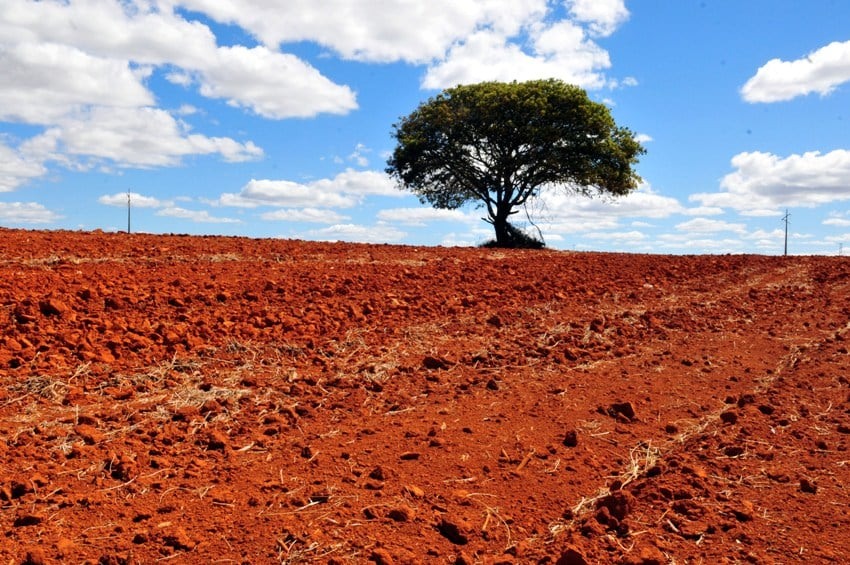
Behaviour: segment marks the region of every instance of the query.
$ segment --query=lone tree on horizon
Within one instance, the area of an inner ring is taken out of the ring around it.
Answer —
[[[645,151],[630,129],[617,126],[606,106],[590,100],[583,89],[554,79],[520,82],[485,82],[451,88],[428,100],[393,126],[393,136],[398,143],[388,162],[386,172],[398,181],[400,188],[412,191],[423,202],[442,209],[455,209],[475,200],[487,211],[486,221],[494,226],[497,247],[543,246],[512,225],[509,220],[530,198],[538,196],[544,188],[559,188],[590,196],[594,194],[625,195],[636,188],[641,179],[632,168]]]

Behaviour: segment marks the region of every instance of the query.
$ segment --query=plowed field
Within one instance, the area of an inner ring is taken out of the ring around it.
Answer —
[[[850,259],[838,257],[664,256],[372,246],[231,238],[0,230],[0,563],[561,563],[845,563],[850,553]]]

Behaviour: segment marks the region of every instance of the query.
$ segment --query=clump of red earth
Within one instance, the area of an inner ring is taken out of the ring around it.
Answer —
[[[0,230],[0,563],[147,563],[162,560],[184,563],[584,563],[843,562],[850,554],[850,452],[850,260],[839,257],[673,256],[375,246],[232,238]]]

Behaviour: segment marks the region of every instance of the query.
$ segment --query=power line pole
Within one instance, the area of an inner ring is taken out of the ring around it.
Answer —
[[[786,213],[782,220],[785,224],[784,245],[784,256],[788,256],[788,230],[790,214],[786,208]]]
[[[127,196],[127,233],[130,234],[131,232],[131,194],[130,189],[128,189]]]

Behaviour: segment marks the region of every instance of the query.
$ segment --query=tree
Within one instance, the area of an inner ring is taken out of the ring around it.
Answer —
[[[443,209],[455,209],[474,201],[487,210],[486,221],[494,226],[497,247],[522,246],[522,234],[508,221],[529,199],[538,196],[542,190],[557,187],[586,195],[600,194],[625,195],[635,189],[641,178],[631,168],[645,151],[629,129],[617,126],[606,106],[590,100],[583,89],[554,79],[516,83],[487,82],[451,88],[428,100],[393,126],[393,135],[398,144],[388,161],[386,172],[398,181],[400,188],[412,191],[421,201]]]

